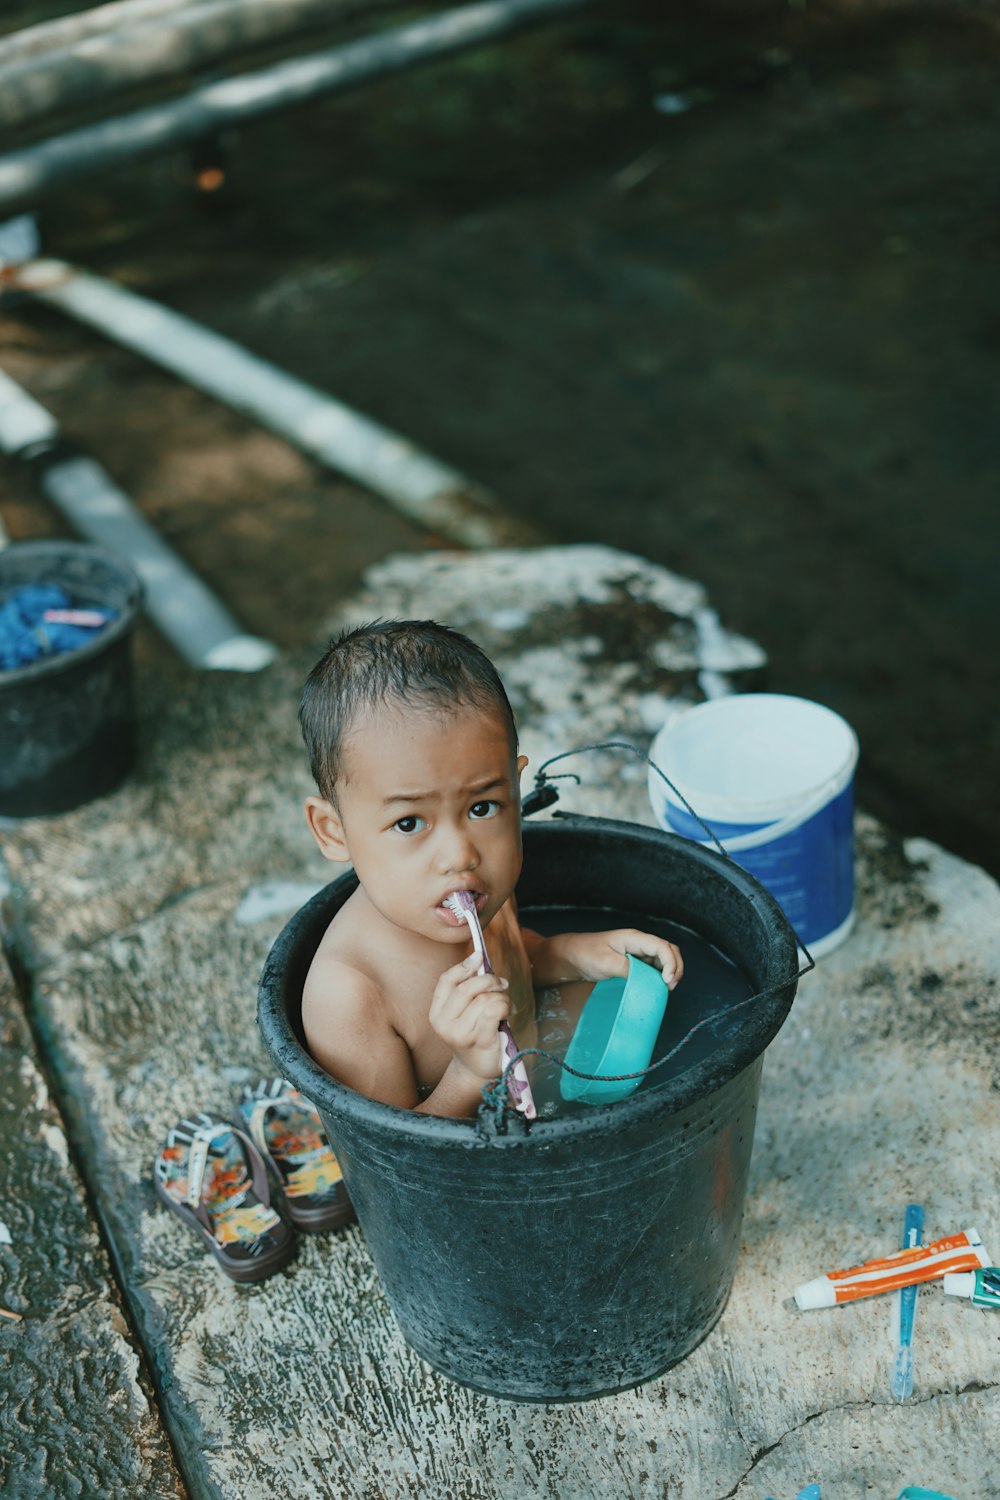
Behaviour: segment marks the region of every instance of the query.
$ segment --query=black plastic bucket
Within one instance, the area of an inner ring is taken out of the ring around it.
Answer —
[[[516,893],[525,925],[544,925],[546,909],[629,911],[653,926],[667,919],[692,929],[734,960],[756,992],[779,988],[741,1012],[746,1019],[684,1071],[612,1105],[526,1126],[515,1116],[502,1134],[486,1109],[476,1121],[445,1120],[378,1104],[335,1082],[311,1059],[303,1044],[300,1007],[304,978],[326,926],[355,885],[349,875],[326,887],[290,920],[271,951],[260,984],[259,1019],[265,1043],[282,1073],[316,1103],[342,1165],[363,1232],[403,1335],[420,1355],[448,1376],[490,1394],[517,1400],[576,1400],[620,1390],[647,1380],[688,1355],[710,1330],[724,1309],[735,1271],[764,1050],[786,1018],[796,989],[797,947],[793,931],[771,895],[735,863],[676,836],[633,824],[574,817],[524,827],[524,870]]]
[[[143,594],[138,577],[124,561],[97,547],[68,541],[20,542],[0,551],[0,602],[25,584],[60,584],[77,607],[109,607],[118,617],[76,650],[44,658],[12,671],[0,671],[0,816],[19,817],[59,814],[115,789],[130,769],[135,757],[135,725],[131,662],[131,638]]]

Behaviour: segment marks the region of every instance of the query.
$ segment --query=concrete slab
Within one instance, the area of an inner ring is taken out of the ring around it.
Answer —
[[[177,1500],[184,1492],[173,1461],[169,1439],[151,1392],[149,1377],[123,1309],[96,1222],[73,1164],[64,1124],[53,1103],[10,974],[0,956],[0,1139],[6,1147],[0,1193],[0,1305],[21,1315],[22,1322],[0,1317],[0,1489],[13,1500],[37,1500],[38,1496],[147,1497],[151,1500]]]
[[[781,1500],[815,1478],[827,1500],[867,1493],[892,1500],[906,1482],[935,1486],[964,1500],[986,1500],[1000,1492],[995,1436],[1000,1408],[1000,1327],[992,1317],[928,1289],[918,1298],[915,1393],[903,1406],[890,1400],[890,1309],[886,1299],[804,1316],[787,1308],[791,1288],[811,1275],[896,1246],[906,1201],[924,1202],[928,1236],[976,1224],[989,1248],[1000,1245],[996,1042],[1000,1016],[1000,893],[991,878],[923,840],[900,846],[872,819],[858,819],[858,922],[854,935],[808,976],[766,1063],[740,1263],[729,1308],[703,1345],[673,1371],[633,1392],[564,1407],[520,1406],[467,1391],[427,1368],[398,1335],[358,1228],[302,1242],[289,1270],[254,1288],[235,1288],[153,1195],[148,1166],[167,1126],[193,1107],[225,1103],[239,1081],[271,1070],[253,1025],[257,975],[283,914],[330,874],[305,832],[298,805],[310,787],[294,721],[298,690],[314,651],[246,680],[197,682],[174,700],[146,698],[141,767],[118,795],[71,815],[14,828],[6,841],[12,888],[7,936],[28,973],[75,1146],[120,1258],[136,1328],[154,1368],[189,1492],[195,1496],[439,1497],[443,1500],[586,1500],[610,1494],[678,1500]],[[448,554],[390,559],[331,622],[428,613],[470,631],[494,657],[509,686],[531,763],[589,741],[625,737],[645,745],[658,722],[730,671],[743,686],[761,653],[710,622],[701,588],[633,557],[594,547],[470,557]],[[651,822],[641,761],[605,752],[569,763],[584,779],[564,792],[564,807]]]

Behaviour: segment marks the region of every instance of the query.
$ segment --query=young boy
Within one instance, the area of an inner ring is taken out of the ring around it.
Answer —
[[[303,1025],[311,1054],[333,1077],[375,1100],[434,1115],[460,1117],[475,1114],[484,1084],[499,1074],[498,1024],[506,1017],[521,1048],[534,1044],[534,989],[626,974],[629,952],[660,968],[672,989],[684,971],[678,948],[662,938],[629,929],[544,938],[519,926],[513,895],[522,864],[519,781],[527,759],[518,756],[514,718],[500,679],[486,656],[467,637],[430,620],[365,624],[335,640],[307,678],[299,718],[319,793],[306,799],[306,818],[322,855],[333,862],[351,863],[360,884],[333,918],[311,964],[303,992]],[[478,975],[467,925],[443,904],[458,889],[473,893],[495,975]]]

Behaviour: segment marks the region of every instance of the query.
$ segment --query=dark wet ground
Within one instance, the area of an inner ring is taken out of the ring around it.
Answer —
[[[996,645],[1000,466],[1000,174],[998,170],[1000,19],[991,8],[838,9],[810,7],[690,14],[687,7],[613,7],[246,130],[230,144],[228,186],[218,198],[196,198],[181,157],[87,183],[42,210],[44,248],[164,300],[392,426],[494,489],[509,508],[566,541],[598,540],[634,550],[704,582],[726,623],[761,642],[771,661],[761,686],[816,698],[844,713],[861,735],[860,801],[903,833],[925,834],[1000,874]],[[309,639],[367,562],[391,550],[436,544],[386,508],[229,412],[52,312],[0,305],[0,360],[98,457],[249,626],[290,645]],[[0,469],[0,513],[15,538],[62,529],[21,471]],[[163,651],[146,643],[147,666],[173,670]],[[20,5],[22,23],[56,8]]]

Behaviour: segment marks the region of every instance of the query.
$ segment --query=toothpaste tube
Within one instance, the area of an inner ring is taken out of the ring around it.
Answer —
[[[851,1268],[830,1272],[795,1288],[794,1297],[799,1310],[825,1308],[879,1293],[895,1290],[952,1273],[975,1270],[990,1264],[977,1230],[970,1228],[929,1245],[896,1252]]]
[[[944,1279],[943,1290],[948,1295],[967,1297],[977,1306],[1000,1308],[1000,1267],[991,1267],[972,1272],[947,1274]]]

